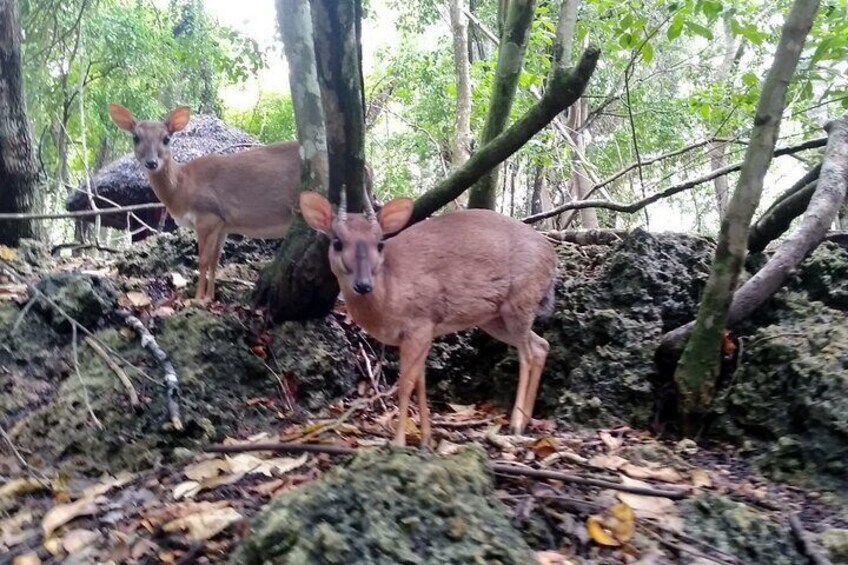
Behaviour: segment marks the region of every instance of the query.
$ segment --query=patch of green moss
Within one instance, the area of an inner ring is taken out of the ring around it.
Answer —
[[[526,564],[534,562],[533,553],[506,517],[504,508],[494,495],[491,476],[486,467],[485,453],[473,447],[448,458],[399,449],[368,450],[359,454],[347,465],[336,467],[315,483],[277,498],[254,521],[250,533],[230,560],[234,564],[268,564],[307,565],[361,563],[384,564],[435,564],[458,563]]]
[[[681,510],[687,534],[703,541],[724,552],[734,556],[742,563],[753,565],[792,565],[805,562],[803,558],[798,552],[786,527],[772,520],[766,515],[746,505],[718,495],[706,494],[683,503]]]

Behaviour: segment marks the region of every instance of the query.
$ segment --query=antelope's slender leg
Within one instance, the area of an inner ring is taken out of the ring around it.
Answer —
[[[215,243],[214,250],[209,267],[208,283],[206,289],[206,298],[210,301],[214,300],[215,286],[215,282],[217,269],[224,243],[228,234],[221,228],[218,233]]]
[[[206,286],[207,274],[207,268],[205,248],[213,242],[208,241],[210,233],[206,230],[198,227],[197,231],[198,253],[198,260],[199,274],[195,299],[201,301],[204,299]]]
[[[406,442],[406,424],[408,417],[409,404],[412,392],[420,380],[423,388],[423,375],[427,354],[431,345],[432,335],[428,330],[420,329],[417,334],[407,336],[400,344],[400,375],[398,388],[399,400],[399,414],[396,432],[394,440],[395,445],[404,446]],[[426,408],[426,396],[422,394],[419,397],[419,406],[422,398]],[[427,414],[427,425],[429,429],[429,414]],[[422,425],[424,416],[422,412]]]
[[[523,410],[528,422],[532,417],[533,412],[542,374],[550,347],[549,343],[543,338],[531,331],[530,337],[532,356],[532,362],[527,394],[525,398],[525,402]]]
[[[417,387],[416,392],[419,408],[421,435],[421,448],[427,448],[431,447],[432,433],[430,418],[430,414],[426,396],[425,369],[426,354],[422,360],[420,371],[417,381]]]

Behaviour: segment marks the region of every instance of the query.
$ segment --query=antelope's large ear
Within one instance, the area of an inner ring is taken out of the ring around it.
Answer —
[[[302,192],[300,196],[300,208],[303,216],[308,225],[317,231],[328,235],[331,233],[332,219],[332,209],[328,200],[323,196],[315,192]]]
[[[181,105],[172,111],[165,120],[165,124],[170,134],[183,130],[186,127],[190,120],[191,114],[190,108]]]
[[[413,201],[408,198],[397,198],[386,203],[380,210],[378,214],[378,220],[382,229],[385,234],[391,234],[399,231],[408,224],[413,211]]]
[[[108,104],[108,113],[111,120],[116,126],[123,130],[131,132],[135,131],[136,122],[131,112],[124,107],[117,104]]]

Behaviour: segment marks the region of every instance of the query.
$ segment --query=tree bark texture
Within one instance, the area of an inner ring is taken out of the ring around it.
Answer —
[[[840,208],[845,201],[848,188],[848,113],[827,125],[830,136],[819,179],[809,183],[801,190],[785,198],[783,202],[791,201],[814,187],[806,212],[797,231],[783,243],[763,268],[753,275],[733,296],[727,320],[727,325],[733,325],[747,318],[759,306],[781,288],[793,271],[816,246],[821,242],[836,219]],[[692,332],[694,324],[690,323],[667,334],[663,339],[663,346],[672,349]],[[778,210],[780,206],[775,206],[772,211]]]
[[[572,59],[572,51],[577,19],[577,15],[581,0],[563,0],[559,13],[552,56],[551,69],[548,78],[549,82],[556,72],[562,72],[566,71]]]
[[[535,9],[535,0],[509,0],[505,10],[505,22],[501,36],[495,77],[486,121],[481,137],[481,145],[487,144],[498,136],[504,129],[509,118],[520,74]],[[497,195],[498,171],[496,167],[485,174],[469,192],[469,207],[494,209]]]
[[[748,253],[758,253],[764,250],[768,244],[779,237],[788,230],[792,221],[799,216],[804,213],[815,190],[817,180],[820,174],[821,168],[821,163],[808,172],[787,191],[779,197],[774,202],[753,225],[749,233],[748,242]]]
[[[472,140],[471,125],[471,91],[470,64],[468,54],[468,19],[465,13],[465,0],[450,0],[450,16],[452,31],[457,94],[457,98],[453,149],[451,164],[454,169],[463,165],[470,158]]]
[[[518,120],[494,139],[482,147],[461,167],[416,200],[411,222],[421,221],[455,199],[485,174],[519,149],[563,111],[580,98],[595,70],[601,52],[593,47],[584,52],[578,65],[568,72],[558,72],[539,102],[532,107]]]
[[[36,213],[38,206],[38,176],[27,118],[21,71],[21,30],[18,18],[18,0],[0,0],[0,213]],[[37,238],[41,231],[34,220],[8,221],[0,223],[0,244],[16,246],[22,238]]]
[[[324,110],[329,166],[328,196],[331,202],[338,203],[341,186],[346,186],[348,211],[361,212],[364,208],[366,175],[365,166],[365,106],[361,57],[361,0],[311,0],[318,78]]]
[[[585,133],[583,129],[588,113],[588,104],[586,100],[581,98],[571,108],[569,119],[569,130],[573,132],[571,141],[572,151],[572,177],[571,190],[574,200],[580,201],[586,199],[593,184],[588,176],[580,156],[585,154]],[[598,229],[599,225],[596,209],[592,208],[584,208],[579,211],[582,228],[588,230]]]
[[[796,0],[785,22],[772,65],[766,77],[756,112],[750,141],[737,185],[723,220],[711,272],[702,297],[692,334],[685,348],[674,375],[678,396],[678,405],[684,429],[690,433],[700,417],[706,414],[711,404],[720,368],[722,335],[728,319],[728,311],[745,258],[750,223],[761,196],[763,180],[771,161],[785,104],[787,88],[795,72],[801,52],[818,6],[818,0]]]
[[[288,233],[271,264],[263,270],[254,290],[252,300],[254,304],[267,307],[274,321],[320,317],[331,309],[338,294],[338,286],[326,260],[328,240],[307,226],[298,210]],[[326,195],[329,176],[324,110],[318,78],[315,50],[315,40],[309,0],[277,0],[277,16],[289,69],[289,81],[294,108],[301,163],[301,182],[303,189],[319,192]]]

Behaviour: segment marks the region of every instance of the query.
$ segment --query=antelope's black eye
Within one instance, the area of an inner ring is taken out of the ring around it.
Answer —
[[[333,248],[336,252],[341,252],[343,247],[343,244],[341,240],[337,238],[334,238],[332,242]]]
[[[133,137],[133,141],[136,145],[140,143],[140,139],[139,136],[134,134]]]
[[[379,243],[378,241],[377,248],[378,252],[382,252],[384,248],[384,242],[380,241]]]
[[[171,139],[170,136],[165,136],[163,139],[163,144],[167,146],[169,144]]]

